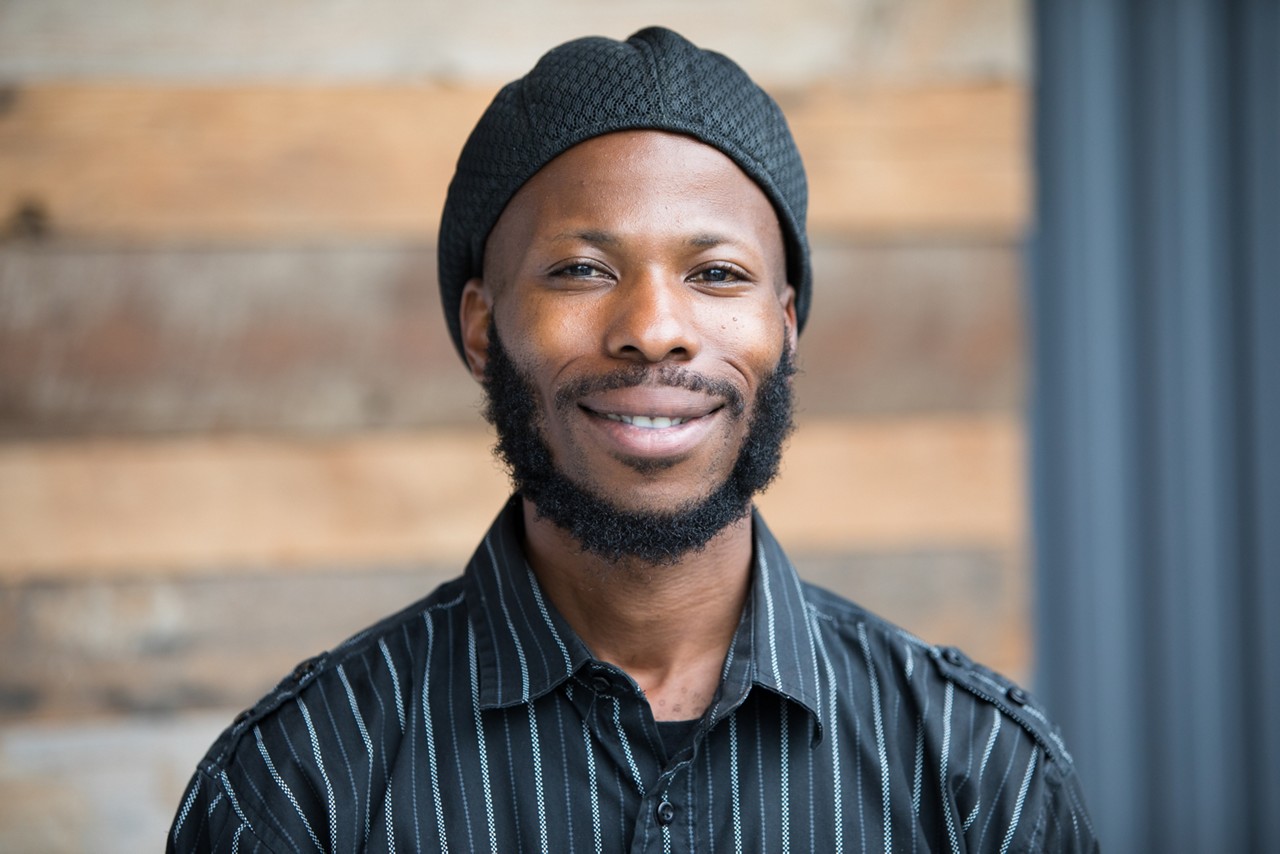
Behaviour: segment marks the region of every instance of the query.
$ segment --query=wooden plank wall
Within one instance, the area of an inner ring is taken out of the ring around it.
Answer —
[[[784,21],[755,0],[724,30],[722,2],[677,14],[652,2],[599,10],[570,26],[568,0],[494,33],[476,9],[451,18],[406,0],[365,4],[358,23],[346,4],[281,2],[253,19],[176,10],[154,0],[122,0],[111,12],[61,0],[0,10],[0,608],[0,850],[136,850],[154,847],[190,769],[215,731],[295,663],[456,574],[506,492],[477,412],[478,396],[447,340],[435,292],[434,239],[442,197],[463,138],[500,81],[519,73],[549,44],[585,31],[623,35],[655,16],[736,57],[774,90],[789,117],[809,169],[818,296],[801,348],[800,423],[780,480],[760,504],[807,576],[859,600],[931,640],[953,643],[1017,677],[1028,674],[1019,244],[1028,206],[1021,5],[1001,0],[942,0],[908,5],[800,3]]]
[[[8,89],[0,114],[0,210],[9,211],[8,231],[34,236],[157,242],[432,240],[438,225],[439,206],[460,147],[496,88],[429,85],[266,86],[45,83]],[[1018,87],[1004,81],[919,85],[821,85],[776,91],[804,155],[812,189],[810,224],[814,234],[1011,233],[1026,206],[1021,147],[1022,94]]]

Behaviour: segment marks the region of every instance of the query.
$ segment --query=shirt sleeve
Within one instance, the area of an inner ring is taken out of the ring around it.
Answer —
[[[265,854],[274,850],[261,840],[248,817],[241,807],[224,774],[216,778],[200,768],[193,776],[184,794],[167,838],[166,847],[167,854],[201,854],[217,852],[240,852]]]
[[[1036,822],[1036,832],[1027,852],[1062,852],[1066,854],[1097,854],[1099,846],[1092,823],[1088,814],[1078,776],[1069,762],[1065,765],[1049,761],[1045,765],[1045,784],[1041,814]]]

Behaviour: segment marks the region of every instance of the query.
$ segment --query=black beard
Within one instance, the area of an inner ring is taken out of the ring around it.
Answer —
[[[650,564],[673,565],[687,554],[703,549],[714,536],[749,513],[752,497],[765,489],[778,473],[784,442],[794,428],[792,384],[795,369],[791,343],[785,342],[778,364],[763,379],[756,393],[747,433],[734,465],[726,480],[703,499],[691,501],[671,512],[622,510],[572,481],[555,463],[541,432],[535,385],[514,364],[491,323],[484,383],[486,398],[483,415],[497,430],[496,456],[505,463],[516,491],[533,503],[537,514],[569,533],[585,550],[616,564],[632,558]],[[715,381],[681,368],[635,365],[598,377],[585,378],[557,392],[555,406],[565,408],[584,393],[653,383],[715,393],[725,398],[728,418],[743,418],[743,396],[730,384]],[[643,474],[664,467],[648,460],[624,461]]]

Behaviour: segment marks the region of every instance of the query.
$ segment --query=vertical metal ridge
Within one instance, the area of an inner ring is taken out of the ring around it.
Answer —
[[[1276,457],[1280,452],[1280,349],[1279,191],[1275,153],[1280,147],[1277,4],[1268,0],[1188,0],[1184,2],[1043,0],[1035,6],[1037,200],[1031,271],[1033,366],[1032,444],[1040,688],[1071,743],[1105,847],[1120,850],[1246,850],[1277,833],[1265,806],[1277,802],[1278,637],[1273,614],[1280,612]]]

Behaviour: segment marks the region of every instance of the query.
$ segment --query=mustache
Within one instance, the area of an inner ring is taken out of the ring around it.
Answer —
[[[723,400],[730,415],[735,418],[741,417],[746,408],[742,393],[731,382],[716,379],[676,365],[651,366],[636,364],[597,375],[577,378],[564,384],[555,391],[554,405],[561,410],[573,407],[578,399],[586,395],[626,388],[645,386],[678,388],[708,395]]]

